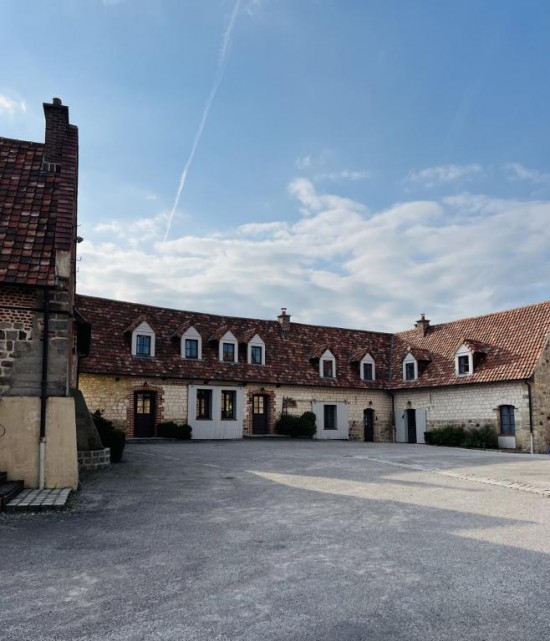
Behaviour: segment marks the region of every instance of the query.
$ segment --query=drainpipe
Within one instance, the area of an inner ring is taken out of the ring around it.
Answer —
[[[532,395],[531,382],[526,378],[526,382],[528,389],[529,413],[530,444],[530,454],[534,454],[534,437],[533,424],[532,401]]]
[[[49,328],[49,320],[50,316],[49,303],[49,290],[45,287],[44,292],[43,321],[43,338],[42,361],[41,389],[40,406],[40,429],[39,452],[39,489],[44,489],[45,485],[45,461],[46,439],[46,422],[47,400],[48,368]]]
[[[395,409],[395,400],[393,390],[392,392],[390,388],[389,393],[391,397],[391,407],[392,433],[393,443],[397,442],[396,441],[396,432]],[[394,345],[394,336],[393,333],[391,337],[390,350],[389,364],[388,377],[388,387],[391,388],[392,380],[392,368]]]

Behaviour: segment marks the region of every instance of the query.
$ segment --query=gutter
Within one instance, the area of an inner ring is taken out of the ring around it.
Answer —
[[[534,440],[533,419],[532,400],[532,396],[531,381],[528,379],[526,379],[525,382],[528,388],[529,415],[530,444],[530,454],[534,454]]]
[[[44,489],[45,485],[45,460],[46,438],[46,423],[48,374],[49,354],[49,322],[50,318],[49,297],[49,289],[45,287],[44,292],[43,319],[43,335],[42,358],[41,390],[40,403],[40,429],[39,452],[39,489]]]

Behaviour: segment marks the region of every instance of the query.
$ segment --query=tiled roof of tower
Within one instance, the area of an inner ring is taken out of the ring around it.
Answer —
[[[465,319],[429,327],[425,336],[416,329],[395,334],[392,364],[392,388],[429,387],[526,379],[532,375],[550,333],[550,301],[542,303],[478,317]],[[403,381],[401,364],[409,346],[414,350],[421,349],[430,352],[432,360],[427,364],[416,381]],[[473,374],[458,376],[455,371],[455,353],[462,343],[468,346],[480,356],[474,363]]]
[[[391,334],[292,323],[288,335],[284,336],[280,322],[179,311],[85,296],[77,296],[77,308],[92,323],[92,343],[90,355],[80,361],[80,371],[86,373],[210,380],[332,387],[337,388],[378,389],[387,387]],[[239,363],[220,363],[218,345],[215,341],[208,342],[209,337],[220,337],[229,330],[240,340],[258,334],[265,344],[265,365],[246,363],[246,343],[239,343]],[[131,356],[130,337],[125,331],[140,316],[145,316],[156,332],[155,358]],[[203,359],[195,361],[182,358],[177,335],[188,322],[203,337]],[[320,378],[318,364],[310,360],[311,350],[319,345],[329,345],[336,359],[336,378]],[[350,358],[360,347],[370,353],[376,364],[376,381],[361,381],[358,365],[350,363]]]
[[[55,251],[60,250],[70,251],[74,243],[76,219],[78,161],[78,129],[69,124],[63,145],[63,159],[58,173],[43,171],[42,166],[45,144],[9,139],[0,137],[0,283],[21,284],[39,286],[51,286],[55,284]]]

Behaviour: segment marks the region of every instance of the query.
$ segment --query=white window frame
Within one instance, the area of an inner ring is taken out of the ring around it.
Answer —
[[[374,381],[376,378],[376,371],[375,364],[374,360],[370,354],[366,354],[361,361],[359,366],[360,368],[360,376],[361,380],[370,381]],[[368,379],[364,377],[364,364],[368,364],[372,365],[372,378]]]
[[[236,363],[238,362],[238,342],[236,338],[232,332],[228,331],[220,338],[219,345],[219,361],[227,363],[231,362]],[[223,344],[225,343],[234,344],[234,361],[224,361],[223,356]]]
[[[260,365],[265,365],[265,343],[257,333],[248,343],[247,350],[247,361],[249,364]],[[261,355],[262,353],[261,363],[252,363],[252,347],[261,347]]]
[[[136,356],[140,358],[151,358],[155,357],[156,343],[155,334],[152,328],[146,321],[142,321],[139,326],[134,329],[132,333],[131,348],[132,356]],[[150,337],[150,355],[142,355],[137,353],[137,336],[146,336]]]
[[[319,377],[333,380],[337,377],[336,366],[336,360],[334,356],[330,350],[326,350],[322,355],[319,360]],[[332,362],[332,368],[333,374],[330,378],[323,375],[323,362],[328,360]]]
[[[182,334],[181,341],[181,357],[187,360],[202,360],[202,338],[200,334],[196,331],[194,327],[190,327]],[[197,359],[186,358],[185,343],[186,339],[194,340],[198,340],[198,354]]]
[[[418,378],[418,363],[415,357],[409,352],[403,360],[402,369],[402,373],[404,382],[415,382]],[[413,362],[414,366],[414,379],[407,379],[406,374],[406,365]]]
[[[461,377],[470,376],[473,372],[473,355],[470,349],[467,346],[463,345],[455,352],[455,374]],[[459,357],[463,356],[468,356],[469,372],[465,373],[459,373]]]

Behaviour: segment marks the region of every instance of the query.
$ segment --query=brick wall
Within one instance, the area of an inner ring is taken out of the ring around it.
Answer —
[[[427,409],[427,430],[449,424],[475,427],[490,424],[499,431],[499,405],[512,405],[516,407],[515,415],[516,421],[516,447],[524,451],[530,451],[529,410],[528,392],[526,384],[522,382],[483,384],[436,388],[424,390],[420,389],[402,390],[395,392],[395,413],[403,413],[406,408]]]

